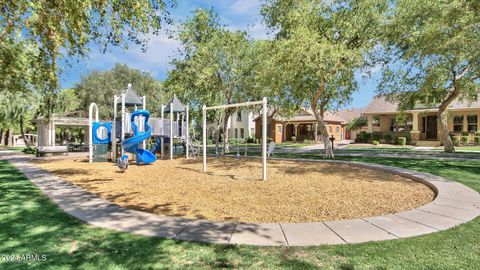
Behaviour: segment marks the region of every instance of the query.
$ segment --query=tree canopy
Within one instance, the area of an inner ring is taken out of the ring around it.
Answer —
[[[82,1],[54,0],[47,1],[7,0],[0,5],[0,67],[6,79],[0,83],[0,92],[20,90],[18,84],[27,85],[29,89],[36,88],[44,97],[44,112],[47,116],[53,109],[53,95],[58,88],[59,58],[63,56],[84,56],[88,53],[90,44],[98,43],[104,51],[108,45],[118,46],[122,45],[127,46],[128,42],[140,44],[145,48],[148,40],[148,34],[157,34],[164,23],[172,23],[167,10],[174,2],[159,0],[121,0]]]
[[[386,6],[384,1],[367,0],[363,1],[316,1],[266,0],[262,8],[262,13],[268,26],[278,32],[276,37],[273,72],[278,75],[271,78],[277,80],[274,84],[278,89],[272,92],[289,103],[312,108],[318,123],[323,142],[328,142],[328,133],[323,118],[326,110],[333,110],[350,102],[352,93],[357,90],[357,83],[355,79],[355,72],[370,65],[369,55],[375,48],[375,36],[381,24]],[[325,155],[333,158],[333,151],[330,143],[325,143]]]
[[[248,90],[253,86],[252,67],[254,60],[251,56],[251,41],[247,39],[246,33],[242,31],[230,31],[220,24],[219,17],[211,10],[198,10],[194,11],[193,16],[182,23],[178,35],[183,47],[180,56],[172,61],[173,68],[170,72],[165,84],[166,88],[191,104],[198,114],[201,110],[201,106],[206,105],[231,104],[248,100]],[[226,130],[227,120],[234,113],[236,109],[226,109],[223,115],[224,130]],[[224,133],[224,151],[228,151],[228,133]]]
[[[113,101],[114,95],[119,95],[127,89],[128,83],[132,83],[134,90],[141,96],[146,96],[147,102],[147,108],[152,114],[159,113],[161,104],[168,101],[162,89],[161,83],[152,77],[150,73],[145,72],[135,69],[130,68],[126,65],[121,64],[117,64],[113,69],[105,71],[93,71],[87,75],[81,78],[80,82],[73,87],[75,94],[79,100],[78,108],[87,111],[90,103],[94,102],[97,104],[101,118],[113,119]]]
[[[421,0],[399,0],[391,2],[391,12],[386,24],[383,42],[388,54],[390,62],[385,66],[379,93],[385,95],[399,102],[403,109],[409,109],[417,102],[430,104],[439,103],[438,120],[445,152],[453,152],[454,148],[448,132],[448,117],[447,108],[456,99],[467,101],[477,100],[480,86],[480,2],[471,0],[434,1]]]

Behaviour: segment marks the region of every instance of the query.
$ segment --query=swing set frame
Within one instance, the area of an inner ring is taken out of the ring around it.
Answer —
[[[263,167],[262,176],[262,180],[267,180],[267,98],[263,97],[262,101],[256,101],[241,103],[222,105],[207,107],[204,105],[202,109],[203,113],[203,170],[206,174],[207,170],[207,110],[213,110],[231,108],[245,107],[247,106],[262,105],[262,161]]]

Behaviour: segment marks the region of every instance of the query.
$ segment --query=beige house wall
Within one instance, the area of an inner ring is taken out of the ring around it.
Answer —
[[[427,132],[428,127],[424,127],[425,123],[424,119],[428,116],[435,116],[438,114],[434,111],[428,112],[422,112],[416,111],[408,113],[417,119],[412,119],[415,127],[415,120],[419,130],[411,130],[412,137],[412,141],[418,140],[427,140]],[[469,110],[457,110],[449,112],[448,121],[448,128],[449,132],[454,132],[453,123],[453,117],[459,115],[463,116],[463,125],[462,132],[469,132],[468,125],[467,116],[472,115],[477,115],[477,131],[480,131],[480,109],[471,109]],[[393,114],[379,115],[371,114],[367,116],[370,122],[375,117],[379,117],[379,126],[375,131],[375,126],[372,126],[372,132],[390,132],[391,121],[397,117]],[[437,140],[441,139],[440,138],[440,132],[439,125],[437,122]],[[470,134],[472,141],[474,135]]]

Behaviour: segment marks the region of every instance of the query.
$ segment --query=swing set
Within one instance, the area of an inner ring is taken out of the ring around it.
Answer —
[[[263,166],[262,175],[262,180],[267,180],[267,98],[265,97],[260,101],[256,101],[241,103],[222,105],[207,107],[204,105],[202,109],[203,113],[203,170],[206,174],[207,170],[207,110],[214,110],[232,108],[236,108],[249,106],[262,105],[262,162]],[[237,157],[240,157],[238,143],[238,137],[237,139]],[[247,152],[247,148],[245,148],[245,156]]]

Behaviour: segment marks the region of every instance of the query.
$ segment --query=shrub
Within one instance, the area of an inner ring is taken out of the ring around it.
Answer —
[[[233,139],[229,139],[229,144],[235,145],[236,144],[241,144],[245,143],[245,139],[243,138],[231,138]]]
[[[391,143],[392,141],[392,136],[390,134],[386,134],[384,137],[385,142],[387,143]]]
[[[406,144],[410,144],[411,142],[411,136],[409,135],[407,135],[403,137],[407,138],[406,139]]]
[[[475,136],[474,139],[474,144],[478,146],[479,144],[480,146],[480,136]]]
[[[381,137],[381,134],[375,133],[373,133],[371,137],[372,140],[376,141],[380,141]]]
[[[363,131],[359,133],[358,133],[356,138],[356,142],[361,143],[367,143],[371,138],[371,134],[369,133],[367,133]]]
[[[247,138],[246,142],[249,143],[255,143],[255,138],[254,137],[250,137],[248,138]]]
[[[374,145],[379,145],[379,141],[375,140],[373,140],[372,143]]]
[[[267,141],[267,143],[270,143],[274,140],[272,138],[268,138]]]
[[[466,146],[468,145],[470,141],[470,137],[468,136],[462,136],[461,139],[463,145]]]
[[[312,141],[308,139],[304,139],[304,144],[311,144],[312,142]]]
[[[294,143],[296,141],[296,137],[294,136],[292,136],[291,139]]]
[[[403,146],[405,146],[407,142],[407,138],[405,137],[398,137],[397,139],[397,143]]]
[[[459,146],[460,144],[460,137],[458,136],[453,136],[451,137],[453,145],[455,146]]]

